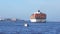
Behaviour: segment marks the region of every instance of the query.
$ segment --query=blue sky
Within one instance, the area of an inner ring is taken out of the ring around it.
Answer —
[[[4,18],[17,18],[26,20],[30,18],[30,16],[32,13],[38,11],[36,10],[41,10],[41,12],[43,12],[47,14],[47,20],[52,21],[50,20],[54,20],[59,21],[60,19],[60,0],[0,0],[0,16]]]

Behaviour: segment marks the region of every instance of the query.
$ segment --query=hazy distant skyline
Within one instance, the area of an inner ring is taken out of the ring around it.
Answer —
[[[38,10],[42,10],[40,11],[43,12],[47,14],[47,20],[51,20],[49,21],[54,20],[60,21],[60,0],[0,0],[0,16],[2,16],[4,18],[18,18],[26,20],[30,18],[30,15]]]

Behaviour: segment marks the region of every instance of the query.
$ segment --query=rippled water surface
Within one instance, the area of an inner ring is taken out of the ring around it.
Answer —
[[[60,22],[52,22],[40,23],[31,23],[30,21],[24,22],[26,21],[18,21],[14,22],[10,21],[0,21],[0,34],[60,34]],[[30,26],[26,27],[24,26],[25,22],[26,23]]]

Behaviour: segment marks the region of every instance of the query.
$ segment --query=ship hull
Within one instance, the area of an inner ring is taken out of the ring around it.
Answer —
[[[31,22],[46,22],[46,19],[30,19]]]

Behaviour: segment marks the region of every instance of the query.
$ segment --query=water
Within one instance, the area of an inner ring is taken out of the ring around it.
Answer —
[[[40,23],[32,23],[29,21],[27,21],[27,22],[20,20],[22,21],[11,22],[13,21],[0,21],[0,34],[60,34],[60,22],[52,22]],[[24,25],[26,23],[29,25],[26,27]]]

